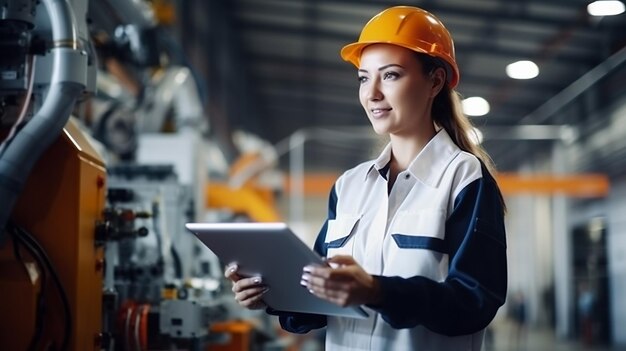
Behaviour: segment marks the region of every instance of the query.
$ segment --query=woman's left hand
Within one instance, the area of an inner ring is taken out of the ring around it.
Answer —
[[[355,261],[353,257],[340,255],[341,256],[335,256],[327,260],[330,266],[325,267],[319,266],[304,266],[301,285],[305,287],[313,294],[321,298],[341,306],[368,304],[374,304],[380,302],[380,290],[376,280],[369,274]]]

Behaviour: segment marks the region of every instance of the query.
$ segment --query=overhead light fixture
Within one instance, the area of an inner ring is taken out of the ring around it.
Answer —
[[[539,73],[539,69],[537,65],[532,61],[525,60],[521,60],[510,64],[506,66],[506,72],[509,77],[515,79],[531,79],[536,77]]]
[[[471,116],[482,116],[487,114],[490,110],[490,106],[488,102],[484,98],[480,97],[468,97],[462,101],[462,105],[463,111],[466,115]]]
[[[600,0],[590,3],[587,7],[587,11],[589,15],[594,16],[612,16],[622,14],[625,10],[625,5],[621,1],[615,0]]]

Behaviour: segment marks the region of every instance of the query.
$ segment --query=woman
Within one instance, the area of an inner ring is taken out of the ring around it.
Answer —
[[[371,317],[365,320],[275,311],[268,307],[267,312],[278,315],[283,328],[294,333],[305,333],[313,329],[327,327],[326,350],[480,350],[484,331],[505,299],[507,280],[503,198],[492,176],[493,169],[489,158],[484,151],[470,141],[471,124],[459,109],[459,97],[453,89],[459,80],[452,39],[442,23],[431,14],[416,7],[392,7],[376,15],[364,27],[358,42],[345,46],[341,52],[342,58],[358,67],[359,93],[360,101],[376,133],[389,135],[390,142],[377,159],[363,163],[343,174],[336,182],[330,194],[328,218],[316,241],[315,250],[328,258],[329,267],[309,266],[304,268],[301,284],[318,297],[340,305],[364,305]],[[257,278],[243,278],[237,275],[237,266],[229,266],[224,274],[234,282],[235,299],[243,306],[250,308],[264,308],[263,294],[268,288]]]

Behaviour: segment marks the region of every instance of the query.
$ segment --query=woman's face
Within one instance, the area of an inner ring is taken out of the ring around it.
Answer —
[[[376,44],[366,47],[362,52],[358,74],[360,84],[359,95],[360,101],[374,129],[377,134],[390,134],[403,137],[409,137],[425,135],[432,135],[434,129],[431,114],[432,101],[441,88],[445,75],[442,69],[436,70],[436,74],[428,76],[423,73],[421,63],[416,57],[413,51],[395,45],[383,44]]]

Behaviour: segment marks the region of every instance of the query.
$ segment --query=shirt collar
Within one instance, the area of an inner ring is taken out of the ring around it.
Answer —
[[[366,179],[372,172],[372,170],[376,170],[382,177],[386,179],[390,161],[391,159],[391,143],[388,143],[380,154],[376,159],[372,161],[372,163],[370,167],[366,173]]]
[[[447,132],[442,128],[437,133],[427,144],[410,164],[407,169],[408,173],[423,183],[431,187],[436,187],[443,175],[447,167],[450,163],[461,151],[458,147],[452,140]],[[381,153],[378,158],[373,161],[371,166],[366,175],[367,177],[374,168],[379,172],[389,164],[391,157],[391,145],[389,142]]]

